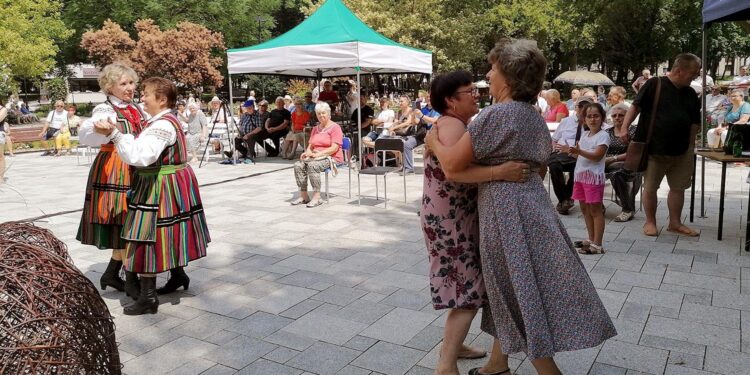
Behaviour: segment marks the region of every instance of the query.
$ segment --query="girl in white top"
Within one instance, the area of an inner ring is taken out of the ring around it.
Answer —
[[[572,147],[562,146],[572,156],[577,158],[574,174],[574,185],[572,198],[579,201],[586,225],[589,237],[588,241],[583,241],[579,252],[586,254],[603,253],[602,243],[604,228],[603,199],[605,183],[605,155],[610,143],[609,133],[602,131],[602,125],[607,113],[599,103],[592,103],[583,109],[582,114],[585,119],[585,123],[589,129],[582,134],[579,143]]]

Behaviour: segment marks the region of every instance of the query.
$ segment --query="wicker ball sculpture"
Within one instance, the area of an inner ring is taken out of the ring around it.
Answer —
[[[63,258],[43,248],[17,241],[11,241],[0,237],[0,374],[121,374],[121,366],[115,338],[115,327],[107,307],[92,283],[76,268]]]
[[[0,240],[7,240],[16,241],[27,244],[33,245],[52,252],[64,258],[68,261],[72,262],[67,250],[65,243],[56,238],[53,233],[46,229],[35,226],[33,223],[25,222],[6,222],[0,224]]]

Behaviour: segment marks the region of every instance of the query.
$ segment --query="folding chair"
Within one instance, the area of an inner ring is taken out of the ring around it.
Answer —
[[[351,139],[348,137],[343,137],[342,148],[344,159],[344,163],[337,165],[337,168],[342,168],[340,167],[346,166],[349,171],[348,175],[349,183],[348,197],[351,198]],[[329,200],[329,181],[328,177],[331,172],[331,167],[324,170],[325,176],[325,202],[327,203]]]
[[[398,167],[387,167],[385,164],[386,156],[386,152],[404,152],[404,141],[402,138],[380,137],[375,142],[375,156],[377,157],[380,152],[382,155],[383,165],[364,169],[358,172],[358,187],[360,182],[359,174],[371,175],[375,175],[376,187],[376,200],[379,200],[378,181],[377,176],[382,175],[384,179],[384,197],[385,207],[387,210],[387,179],[386,175],[391,172],[395,172],[401,169]],[[406,172],[403,176],[404,192],[404,201],[406,204]],[[358,196],[358,203],[361,204],[361,193]]]

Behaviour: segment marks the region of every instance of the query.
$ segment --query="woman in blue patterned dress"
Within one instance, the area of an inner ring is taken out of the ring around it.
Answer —
[[[435,375],[458,375],[457,359],[462,358],[472,359],[485,356],[486,352],[463,345],[473,319],[480,308],[486,306],[487,298],[482,277],[479,250],[479,222],[477,208],[477,183],[491,181],[508,181],[525,182],[529,175],[523,172],[530,167],[525,163],[509,161],[500,165],[470,167],[448,180],[435,156],[427,152],[424,161],[425,165],[423,195],[420,217],[430,264],[430,286],[434,310],[449,309],[446,320],[442,347]],[[430,96],[432,107],[442,115],[433,126],[440,129],[440,141],[447,145],[455,144],[466,131],[466,124],[478,111],[476,91],[472,84],[472,75],[466,71],[458,71],[436,77],[431,84]]]
[[[479,184],[480,253],[484,280],[490,309],[483,312],[482,329],[496,338],[491,359],[482,369],[472,369],[471,374],[505,374],[510,372],[507,368],[507,354],[525,352],[539,374],[561,374],[553,359],[554,353],[594,347],[616,335],[616,331],[589,277],[556,213],[543,184],[544,163],[551,152],[551,140],[546,124],[533,105],[542,86],[546,68],[546,60],[533,41],[518,40],[498,43],[487,58],[493,67],[487,75],[492,95],[497,103],[484,109],[470,125],[467,133],[451,148],[441,144],[434,130],[427,138],[430,149],[436,154],[448,178],[470,166],[472,162],[487,165],[496,165],[509,160],[523,160],[538,168],[540,173],[532,173],[527,183],[488,182]],[[492,358],[505,358],[505,368]]]

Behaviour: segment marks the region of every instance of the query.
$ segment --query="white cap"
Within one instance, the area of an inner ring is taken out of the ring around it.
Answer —
[[[287,95],[284,96],[284,100],[292,100],[291,96],[287,94]]]
[[[212,102],[221,102],[221,100],[217,97],[219,96],[214,96],[211,101]]]

